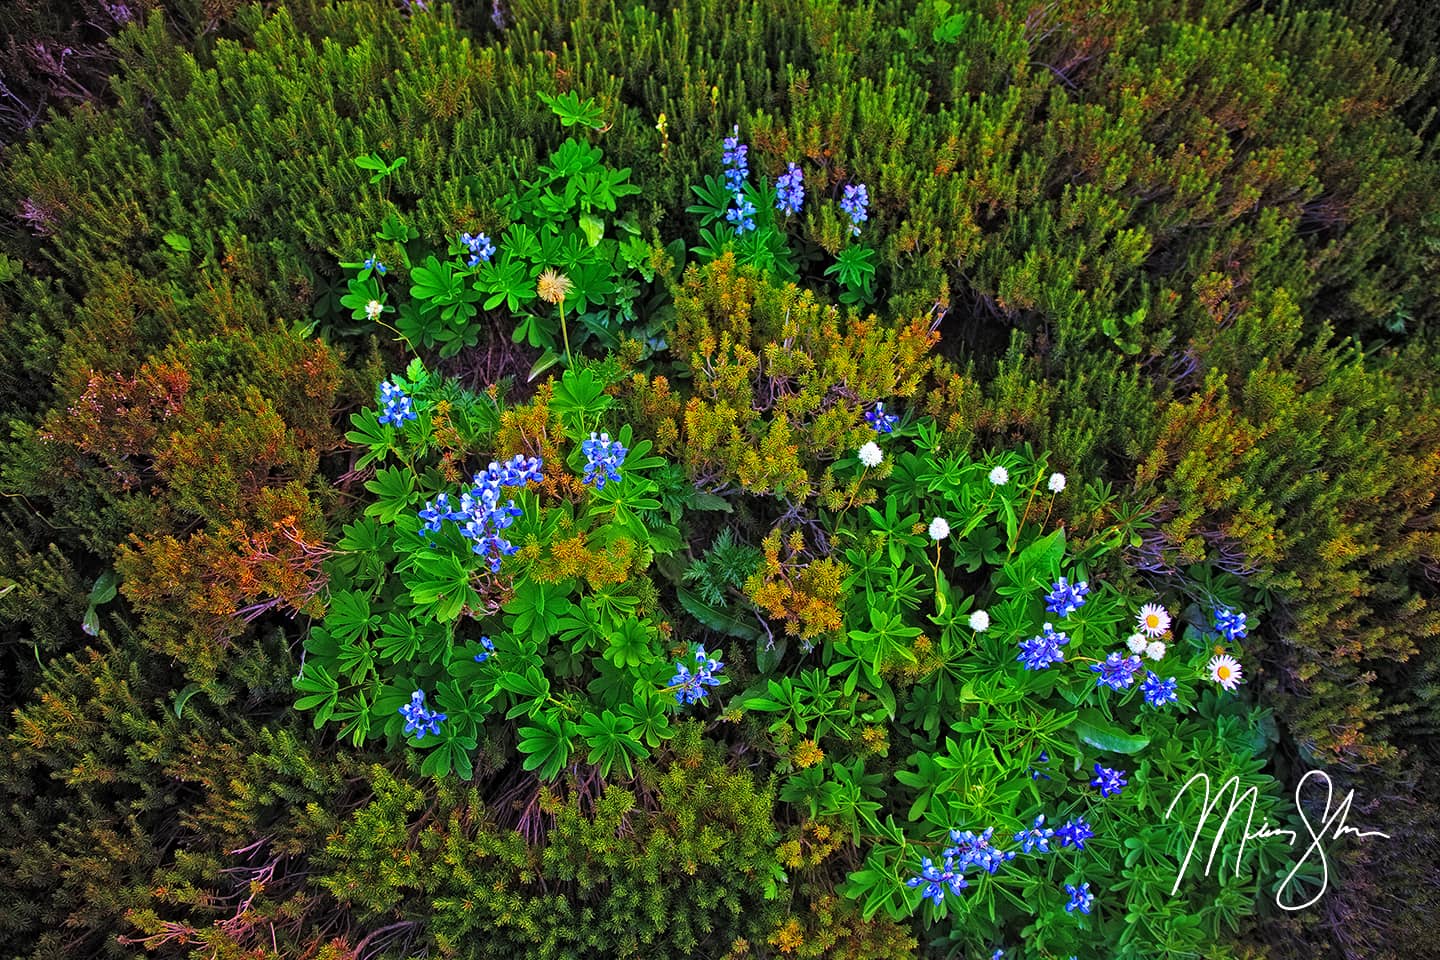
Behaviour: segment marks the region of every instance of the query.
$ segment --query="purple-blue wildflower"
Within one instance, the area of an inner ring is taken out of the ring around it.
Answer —
[[[1053,778],[1032,766],[1030,766],[1030,773],[1032,780],[1044,779],[1049,780]],[[1049,763],[1048,751],[1042,750],[1038,758],[1038,762],[1042,764]]]
[[[801,210],[805,194],[802,169],[792,161],[788,166],[787,172],[779,177],[776,184],[777,191],[776,208],[787,216],[795,215]]]
[[[740,194],[736,194],[735,205],[726,210],[726,220],[733,225],[737,234],[743,234],[755,230],[754,216],[757,210],[752,202]]]
[[[1069,884],[1064,885],[1070,899],[1066,906],[1066,912],[1072,912],[1077,909],[1088,915],[1091,911],[1091,906],[1093,902],[1093,896],[1090,892],[1089,883],[1085,882],[1079,887]]]
[[[1245,613],[1234,611],[1227,607],[1219,607],[1214,612],[1215,630],[1229,642],[1245,638],[1248,634]]]
[[[1090,667],[1091,671],[1097,673],[1097,686],[1107,686],[1116,690],[1128,689],[1134,684],[1136,673],[1142,669],[1143,663],[1140,657],[1132,655],[1127,657],[1116,651],[1112,651],[1105,660]]]
[[[1022,852],[1028,854],[1038,847],[1041,853],[1049,853],[1049,839],[1055,835],[1056,830],[1044,827],[1045,817],[1042,813],[1034,819],[1032,827],[1027,830],[1021,830],[1014,835],[1013,840],[1021,844]]]
[[[617,440],[611,440],[608,433],[600,434],[592,433],[590,439],[582,442],[581,449],[587,459],[584,470],[583,483],[592,484],[598,489],[602,489],[607,481],[621,481],[620,469],[629,450]]]
[[[676,660],[676,672],[669,682],[669,686],[673,688],[677,703],[683,706],[705,699],[708,695],[707,687],[718,687],[722,680],[714,674],[724,669],[724,663],[708,656],[704,646],[698,646],[688,664]]]
[[[1177,689],[1177,678],[1161,679],[1156,673],[1147,671],[1147,675],[1142,684],[1142,689],[1145,701],[1149,705],[1157,708],[1169,703],[1178,702]]]
[[[738,141],[738,124],[734,126],[732,136],[725,138],[723,146],[723,161],[726,167],[725,174],[726,185],[732,194],[741,195],[748,176],[748,146]]]
[[[1068,583],[1067,578],[1060,577],[1046,597],[1046,609],[1050,612],[1062,617],[1067,616],[1084,605],[1089,590],[1087,581],[1081,581],[1072,585]]]
[[[363,263],[363,268],[368,270],[372,269],[376,271],[379,275],[384,276],[387,272],[386,266],[375,257],[369,257]]]
[[[421,536],[438,532],[445,520],[455,521],[464,536],[472,542],[472,552],[485,557],[492,572],[499,572],[502,558],[519,550],[499,534],[524,512],[510,498],[504,505],[499,502],[502,487],[523,486],[532,481],[539,482],[543,479],[541,460],[517,454],[505,463],[491,462],[487,469],[474,474],[472,488],[461,495],[459,509],[451,509],[448,494],[441,493],[418,514],[425,523],[420,532]]]
[[[884,402],[877,402],[874,408],[865,414],[866,422],[878,433],[891,433],[900,420],[897,415],[885,414]]]
[[[869,200],[867,188],[864,184],[858,185],[846,185],[839,206],[852,219],[851,230],[852,235],[858,235],[861,231],[860,224],[868,219],[868,206]]]
[[[952,858],[946,856],[941,867],[936,867],[930,858],[924,858],[919,875],[908,879],[905,884],[913,889],[925,884],[922,896],[931,900],[937,907],[942,902],[946,889],[958,896],[969,886],[962,873],[957,870]]]
[[[993,875],[1003,863],[1015,859],[1016,851],[1001,851],[994,847],[990,841],[994,831],[993,825],[978,836],[969,830],[963,832],[953,829],[948,832],[953,845],[942,853],[947,858],[953,858],[961,871],[972,865],[978,866]]]
[[[447,718],[447,714],[429,711],[424,705],[425,693],[417,688],[412,695],[410,702],[397,710],[407,720],[404,729],[405,735],[415,735],[422,738],[428,734],[439,735],[441,723]]]
[[[468,248],[469,254],[467,265],[472,268],[483,262],[489,262],[497,250],[486,234],[482,233],[473,236],[467,232],[461,234],[460,242]]]
[[[400,426],[405,422],[417,419],[411,399],[401,387],[387,380],[380,385],[380,404],[382,409],[378,420],[380,424]]]
[[[482,636],[480,642],[484,649],[473,657],[475,663],[484,663],[491,657],[494,652],[495,648],[493,641],[487,636]]]
[[[1016,659],[1024,663],[1025,667],[1032,670],[1044,669],[1057,662],[1063,662],[1064,658],[1059,646],[1070,643],[1066,633],[1055,631],[1052,624],[1044,623],[1043,634],[1020,642],[1021,652]]]
[[[1072,818],[1055,831],[1062,847],[1074,846],[1078,850],[1085,850],[1085,841],[1095,835],[1088,822],[1081,818]]]
[[[1099,788],[1102,797],[1107,797],[1119,794],[1128,783],[1125,771],[1106,767],[1097,762],[1094,766],[1095,778],[1090,781],[1090,785]]]

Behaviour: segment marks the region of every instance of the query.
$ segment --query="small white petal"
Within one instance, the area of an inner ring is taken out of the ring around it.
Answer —
[[[988,613],[984,610],[977,610],[970,615],[969,620],[969,625],[971,629],[977,632],[982,632],[988,628],[990,624],[990,619]]]
[[[1003,485],[1008,482],[1008,471],[1002,466],[998,466],[993,468],[989,475],[989,479],[992,484],[999,485]]]
[[[1064,490],[1066,485],[1066,476],[1062,473],[1056,472],[1051,475],[1048,482],[1048,489],[1054,493],[1058,493]]]
[[[1162,660],[1168,650],[1164,642],[1157,640],[1149,643],[1145,650],[1147,656],[1153,660]]]
[[[929,535],[933,540],[938,541],[943,540],[950,535],[950,527],[947,521],[941,517],[935,517],[932,521],[929,527]]]
[[[858,452],[859,461],[866,467],[876,467],[880,465],[883,460],[883,453],[880,447],[875,442],[871,441],[863,445]]]
[[[1147,646],[1147,641],[1145,637],[1139,633],[1135,633],[1128,637],[1126,643],[1131,652],[1138,654],[1144,652]]]

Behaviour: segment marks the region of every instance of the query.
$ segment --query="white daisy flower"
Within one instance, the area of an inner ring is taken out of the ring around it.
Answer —
[[[1137,630],[1152,638],[1159,637],[1167,631],[1171,624],[1170,616],[1163,606],[1153,603],[1142,606],[1137,617]]]
[[[1132,653],[1139,654],[1145,652],[1147,645],[1147,640],[1141,633],[1136,633],[1128,637],[1126,643]]]
[[[1145,650],[1146,655],[1153,660],[1161,660],[1165,655],[1167,651],[1167,647],[1164,642],[1157,640],[1149,643]]]
[[[990,618],[988,614],[985,610],[977,610],[970,615],[969,620],[969,625],[971,629],[977,632],[982,632],[989,628],[990,622]]]
[[[1219,684],[1228,691],[1233,691],[1243,678],[1241,664],[1233,657],[1227,654],[1222,654],[1214,657],[1209,661],[1207,669],[1211,680]]]
[[[1008,471],[1002,466],[996,466],[989,474],[989,479],[992,484],[997,485],[1003,485],[1008,482]]]
[[[1048,489],[1053,493],[1058,493],[1064,491],[1066,484],[1066,477],[1063,473],[1055,472],[1050,477],[1048,483]]]
[[[876,467],[880,465],[883,459],[883,453],[880,447],[873,441],[865,443],[859,450],[858,455],[859,459],[864,466],[868,468]]]
[[[933,540],[938,541],[945,540],[950,534],[950,526],[944,518],[938,516],[934,518],[929,526],[929,535]]]
[[[383,308],[379,300],[372,300],[367,305],[365,309],[366,315],[371,321],[375,321],[381,314]]]

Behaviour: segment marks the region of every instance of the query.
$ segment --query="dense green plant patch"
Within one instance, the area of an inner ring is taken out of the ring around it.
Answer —
[[[224,31],[186,46],[190,20],[137,16],[116,38],[113,101],[54,119],[4,155],[0,399],[6,418],[0,562],[7,762],[0,771],[0,938],[8,955],[186,956],[1245,957],[1423,955],[1433,856],[1440,414],[1434,335],[1435,164],[1414,130],[1419,72],[1387,59],[1387,39],[1326,14],[1222,4],[1060,2],[1036,11],[992,3],[509,4],[463,11],[417,2],[299,2],[214,9]],[[1254,791],[1254,820],[1305,831],[1290,791],[1314,767],[1357,789],[1354,822],[1403,840],[1338,840],[1323,875],[1275,832],[1249,837],[1208,817],[1193,775]],[[1326,884],[1321,908],[1282,911]]]

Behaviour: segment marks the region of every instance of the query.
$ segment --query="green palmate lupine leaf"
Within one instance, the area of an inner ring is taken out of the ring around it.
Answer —
[[[566,370],[554,388],[551,409],[559,413],[569,429],[578,434],[584,434],[583,424],[597,422],[600,415],[611,408],[615,400],[604,392],[607,385],[591,368],[578,369],[572,368]]]
[[[471,571],[460,557],[449,553],[423,553],[416,556],[415,563],[419,576],[409,582],[411,600],[421,612],[428,611],[436,620],[445,623],[455,620],[466,606],[477,603],[479,598],[471,582]]]
[[[649,694],[636,694],[632,702],[621,706],[620,713],[632,722],[635,735],[640,738],[643,743],[652,748],[657,748],[674,734],[668,713],[660,696]]]
[[[572,90],[555,95],[537,91],[537,96],[548,105],[564,127],[579,125],[599,130],[603,125],[603,110],[592,96],[581,101],[577,92]]]
[[[560,716],[558,711],[547,710],[541,713],[534,724],[519,727],[518,750],[526,756],[522,766],[526,771],[538,771],[541,778],[547,780],[554,778],[568,761],[572,750],[572,738],[574,734],[574,724]]]
[[[415,477],[413,472],[397,467],[378,469],[375,479],[365,482],[365,489],[376,495],[376,501],[365,508],[365,515],[375,517],[383,523],[392,523],[402,514],[410,512],[417,506],[415,490]]]
[[[704,228],[718,221],[724,221],[726,211],[730,206],[734,196],[722,176],[706,175],[702,185],[692,185],[691,189],[699,198],[701,203],[688,206],[686,212],[701,215],[700,226]],[[729,229],[723,226],[716,236],[722,236],[730,233]],[[702,239],[707,232],[702,229]],[[723,242],[718,246],[723,250]]]
[[[515,697],[516,702],[505,715],[508,720],[523,714],[533,718],[545,708],[550,696],[550,682],[537,667],[531,666],[523,674],[512,671],[502,671],[497,680],[497,684]]]
[[[1148,746],[1151,740],[1147,737],[1130,733],[1118,727],[1096,710],[1088,710],[1081,713],[1074,723],[1073,729],[1081,741],[1097,749],[1124,754],[1134,754]]]
[[[364,693],[350,693],[340,702],[334,713],[334,719],[342,721],[340,737],[350,736],[352,744],[356,747],[360,747],[369,735],[371,727],[371,706]]]
[[[299,677],[294,680],[294,688],[306,694],[296,701],[296,708],[302,710],[315,709],[316,713],[312,725],[317,729],[329,720],[337,705],[339,694],[338,680],[321,664],[311,660],[306,662]]]
[[[604,656],[618,667],[632,668],[654,660],[656,655],[653,649],[653,637],[651,631],[634,616],[628,616],[610,634]]]
[[[380,620],[379,615],[371,612],[369,596],[354,590],[342,590],[333,596],[325,620],[326,627],[341,644],[355,643],[363,640],[379,627]]]
[[[587,757],[587,762],[600,765],[601,777],[608,776],[616,763],[623,763],[628,777],[633,775],[632,757],[641,758],[648,756],[648,751],[631,731],[634,725],[633,721],[606,709],[599,715],[589,712],[584,713],[576,726],[576,733],[584,738],[591,749]]]

